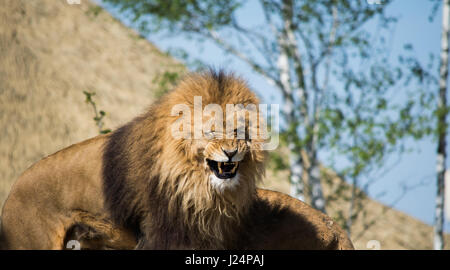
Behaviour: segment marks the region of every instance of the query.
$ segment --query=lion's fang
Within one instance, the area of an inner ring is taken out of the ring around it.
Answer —
[[[237,163],[238,165],[237,161],[235,164],[234,162],[234,167],[232,169],[232,173],[236,173],[235,172],[237,168]]]
[[[238,162],[217,162],[218,164],[218,170],[221,175],[223,173],[223,169],[222,166],[227,166],[231,165],[233,166],[231,170],[231,173],[235,173],[236,170],[238,165]]]

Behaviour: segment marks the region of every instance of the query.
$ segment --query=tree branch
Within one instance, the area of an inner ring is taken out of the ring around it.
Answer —
[[[218,45],[224,49],[225,51],[234,55],[249,65],[257,72],[263,76],[270,84],[278,87],[283,91],[282,85],[280,81],[276,78],[275,79],[272,75],[265,71],[265,68],[264,68],[233,47],[233,46],[226,42],[221,38],[217,32],[211,29],[208,29],[206,33],[203,35],[205,35],[213,40]]]

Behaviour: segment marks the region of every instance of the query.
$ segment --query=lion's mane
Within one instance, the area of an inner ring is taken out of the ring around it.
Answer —
[[[204,104],[258,104],[258,99],[248,88],[243,80],[233,75],[222,72],[209,71],[201,74],[190,75],[183,79],[175,89],[165,95],[152,105],[147,112],[114,132],[108,139],[104,147],[103,162],[103,185],[106,205],[110,212],[114,222],[135,231],[139,240],[138,248],[186,248],[190,247],[205,248],[225,248],[235,246],[242,217],[246,214],[256,195],[255,185],[264,173],[264,152],[252,150],[247,154],[246,161],[239,170],[241,175],[240,186],[235,190],[221,193],[212,189],[204,168],[204,161],[199,151],[191,147],[192,141],[172,138],[170,126],[178,117],[171,116],[171,108],[176,104],[185,104],[193,108],[194,96],[202,96]]]

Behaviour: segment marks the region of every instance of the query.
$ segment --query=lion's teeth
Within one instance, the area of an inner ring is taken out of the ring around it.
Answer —
[[[222,174],[222,170],[221,165],[222,167],[222,162],[218,162],[218,169],[220,174]]]
[[[238,162],[234,163],[234,167],[232,169],[232,173],[235,173],[237,167],[237,163]]]
[[[237,171],[238,163],[240,162],[217,162],[217,168],[219,173],[222,174],[226,167],[227,172],[235,173],[236,169]],[[228,171],[229,170],[231,171]]]

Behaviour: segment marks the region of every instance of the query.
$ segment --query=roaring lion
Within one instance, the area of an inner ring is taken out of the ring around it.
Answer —
[[[258,104],[258,99],[249,89],[244,81],[235,75],[222,72],[210,71],[186,76],[173,91],[166,94],[151,106],[148,111],[110,134],[102,135],[71,146],[41,160],[25,171],[15,183],[4,205],[2,216],[1,247],[7,249],[63,249],[77,246],[83,249],[354,249],[351,242],[341,228],[328,217],[300,201],[281,193],[255,188],[264,173],[265,152],[260,146],[260,141],[248,138],[249,127],[245,127],[245,138],[217,136],[224,130],[210,129],[211,136],[174,138],[173,131],[183,131],[172,127],[184,116],[172,112],[177,103],[194,110],[191,116],[195,123],[195,97],[202,97],[201,111],[209,104],[218,104],[225,112],[227,104]],[[197,124],[189,122],[194,131],[198,129]],[[203,117],[202,122],[210,121],[211,117]]]

